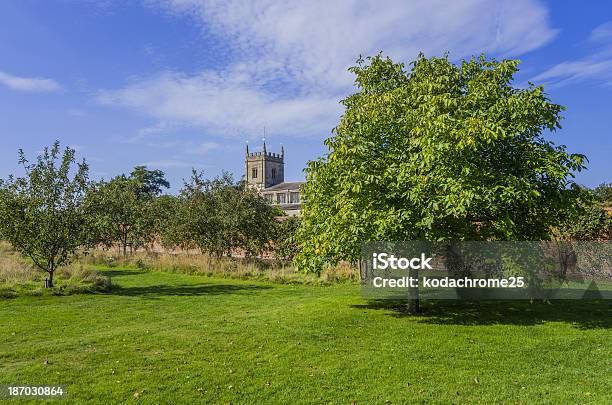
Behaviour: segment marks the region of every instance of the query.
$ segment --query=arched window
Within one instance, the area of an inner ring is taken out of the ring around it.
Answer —
[[[258,168],[254,167],[252,169],[252,178],[255,178],[253,179],[257,178],[257,169]]]

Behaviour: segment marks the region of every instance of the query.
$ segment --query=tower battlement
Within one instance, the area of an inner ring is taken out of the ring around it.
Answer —
[[[246,154],[247,158],[251,158],[266,157],[280,159],[282,160],[284,158],[283,154],[276,153],[270,152],[259,152],[248,152],[248,149]]]

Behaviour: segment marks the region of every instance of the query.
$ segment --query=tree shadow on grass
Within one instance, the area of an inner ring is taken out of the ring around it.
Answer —
[[[130,276],[139,275],[145,273],[145,271],[143,270],[128,270],[114,269],[112,270],[103,270],[99,271],[101,275],[111,277],[111,278],[117,276]]]
[[[571,324],[581,329],[607,329],[612,328],[612,300],[560,300],[548,302],[534,301],[478,301],[452,300],[425,301],[421,303],[422,312],[416,315],[405,313],[405,302],[385,300],[371,300],[366,304],[352,306],[355,308],[384,310],[391,311],[388,315],[396,317],[409,317],[416,318],[418,322],[434,324],[451,325],[521,325],[526,326],[542,324],[548,322],[562,322]]]
[[[111,292],[115,295],[130,296],[142,296],[153,299],[163,296],[199,296],[229,294],[248,294],[271,288],[267,286],[251,285],[247,284],[243,285],[225,284],[205,284],[201,285],[155,285],[147,286],[125,287],[118,286]]]

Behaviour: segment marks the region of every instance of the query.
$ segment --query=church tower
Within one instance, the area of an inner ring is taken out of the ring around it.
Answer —
[[[262,152],[249,152],[248,143],[246,147],[246,157],[245,161],[247,186],[252,187],[260,191],[264,189],[284,182],[284,149],[281,145],[281,154],[267,152],[266,145],[264,140]]]

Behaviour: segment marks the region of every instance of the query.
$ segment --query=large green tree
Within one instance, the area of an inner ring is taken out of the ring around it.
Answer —
[[[19,151],[19,162],[25,169],[25,177],[10,177],[4,181],[0,181],[0,235],[19,251],[30,258],[37,267],[48,274],[47,286],[52,287],[55,272],[60,266],[68,264],[81,247],[87,246],[90,240],[87,216],[83,208],[85,193],[88,186],[88,167],[85,161],[75,164],[75,150],[67,148],[61,153],[59,142],[55,142],[52,147],[44,149],[35,162],[31,163],[27,160],[22,150]]]
[[[455,64],[446,57],[427,58],[421,55],[407,67],[377,54],[359,62],[349,70],[355,74],[356,93],[341,101],[346,110],[332,137],[324,141],[330,151],[325,156],[308,164],[302,225],[299,232],[300,250],[295,263],[302,269],[317,272],[325,265],[343,260],[355,262],[359,259],[360,242],[382,240],[537,240],[549,238],[551,226],[558,224],[572,207],[576,191],[572,173],[584,168],[585,156],[567,153],[564,146],[557,146],[544,138],[545,132],[559,129],[563,107],[550,101],[541,86],[516,87],[512,82],[520,62],[516,60],[491,60],[481,56]]]

